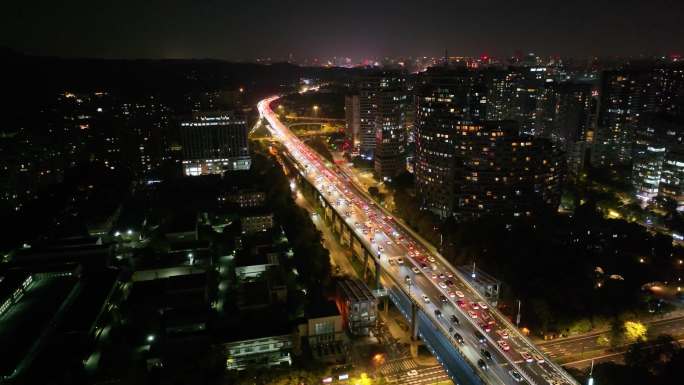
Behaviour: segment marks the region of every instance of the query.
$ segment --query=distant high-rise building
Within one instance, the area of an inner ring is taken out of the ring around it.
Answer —
[[[566,153],[568,174],[575,177],[584,167],[584,162],[589,132],[595,128],[596,120],[596,102],[594,85],[590,82],[565,82],[559,83],[552,82],[546,83],[539,95],[537,107],[537,121],[536,125],[540,136],[550,139],[558,148]]]
[[[182,150],[182,161],[184,175],[195,175],[214,174],[234,170],[248,170],[252,164],[248,148],[246,120],[232,112],[217,112],[213,113],[194,114],[191,119],[181,122],[180,127]]]
[[[602,74],[601,100],[597,127],[591,161],[594,166],[611,166],[627,164],[631,161],[636,129],[637,129],[640,115],[653,111],[655,106],[654,84],[651,71],[646,70],[621,70],[617,71],[607,71]]]
[[[659,186],[658,197],[664,200],[668,200],[674,203],[678,211],[684,210],[684,146],[680,145],[676,145],[669,148],[665,156],[660,176],[660,182]]]
[[[684,123],[666,115],[658,114],[646,114],[640,118],[640,124],[635,134],[635,141],[633,147],[632,182],[636,197],[644,201],[648,202],[657,196],[669,196],[678,201],[677,187],[679,174],[677,164],[681,147],[684,143]],[[661,186],[668,191],[660,195]],[[663,178],[663,172],[667,166],[667,175]]]
[[[345,118],[346,122],[345,133],[346,138],[351,144],[354,150],[356,150],[360,144],[360,99],[358,94],[345,95]]]

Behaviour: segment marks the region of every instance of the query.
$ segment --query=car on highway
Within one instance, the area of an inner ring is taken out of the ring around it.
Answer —
[[[448,299],[443,295],[440,294],[439,297],[440,301],[445,304],[449,303],[448,302]]]
[[[521,351],[520,354],[521,356],[524,360],[525,361],[529,363],[533,362],[534,360],[532,356],[529,352],[525,351]]]
[[[482,309],[488,309],[488,305],[486,303],[482,302],[478,302],[479,307]]]
[[[474,319],[478,318],[478,314],[475,312],[471,310],[469,310],[468,313],[469,316]]]
[[[454,336],[454,338],[457,342],[458,343],[462,345],[464,344],[464,341],[462,337],[459,333],[455,333]]]
[[[438,284],[441,288],[446,289],[447,287],[446,283],[444,281],[440,281],[442,282],[438,282],[440,283]]]
[[[479,310],[479,306],[477,302],[471,302],[471,308],[475,310]]]
[[[464,298],[466,296],[460,291],[455,291],[455,295],[460,298]]]
[[[475,330],[474,335],[479,342],[482,343],[486,343],[486,338],[483,334],[478,331],[476,331]]]
[[[453,324],[458,325],[460,325],[460,321],[456,315],[451,315],[450,320]]]
[[[456,296],[456,295],[453,291],[449,291],[448,294],[449,297],[451,298],[455,298]]]
[[[508,331],[505,329],[500,329],[495,332],[502,338],[506,339],[510,338],[509,337]]]
[[[497,343],[500,348],[505,351],[509,351],[510,349],[510,345],[509,347],[508,343],[503,340],[498,340]]]
[[[456,302],[459,307],[464,308],[468,305],[467,304],[465,300],[460,299],[459,298]]]
[[[442,314],[441,310],[437,309],[436,310],[435,308],[434,313],[437,318],[441,318],[442,316]]]
[[[422,297],[423,301],[426,303],[430,303],[430,299],[427,295],[423,294]]]
[[[481,313],[481,318],[491,326],[495,325],[496,323],[494,319],[491,316],[488,311],[482,310]]]
[[[520,373],[515,370],[509,370],[509,375],[517,382],[522,382],[523,380],[523,378]]]
[[[396,260],[397,263],[401,265],[404,264],[404,259],[401,257],[397,257]]]
[[[479,359],[477,363],[479,368],[482,370],[486,370],[488,369],[488,365],[487,364],[484,360],[480,359]]]
[[[419,269],[416,267],[412,267],[412,269],[411,270],[416,274],[420,273],[420,269]]]
[[[429,256],[427,257],[430,262],[435,262],[435,258],[431,256]]]
[[[481,320],[479,321],[478,322],[478,326],[483,330],[488,333],[492,330],[490,325],[489,325],[485,322]]]
[[[491,361],[493,360],[493,358],[490,352],[487,350],[483,348],[480,351],[482,356],[488,360]]]
[[[545,362],[545,360],[541,355],[534,353],[532,355],[535,361],[539,364],[541,364]]]
[[[416,369],[412,369],[407,372],[407,376],[411,377],[416,376],[418,375],[418,371]]]

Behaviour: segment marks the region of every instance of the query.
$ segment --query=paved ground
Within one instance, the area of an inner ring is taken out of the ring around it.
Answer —
[[[338,242],[330,227],[326,225],[324,220],[321,215],[317,214],[310,202],[300,193],[298,193],[296,199],[296,203],[301,207],[307,210],[312,217],[312,220],[317,229],[322,232],[323,245],[330,253],[331,261],[333,268],[338,267],[340,273],[354,276],[355,272],[353,267],[348,258],[349,251]]]

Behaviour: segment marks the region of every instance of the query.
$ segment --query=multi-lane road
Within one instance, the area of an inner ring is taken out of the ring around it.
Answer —
[[[525,337],[502,315],[488,304],[457,270],[429,245],[409,229],[396,222],[390,214],[374,204],[369,196],[356,187],[347,170],[328,164],[314,151],[309,148],[280,121],[270,107],[270,103],[279,98],[275,96],[260,101],[258,107],[260,114],[268,123],[271,133],[275,139],[281,142],[297,165],[301,173],[326,199],[367,250],[371,250],[393,289],[398,289],[408,296],[433,323],[437,332],[441,333],[450,343],[454,354],[461,354],[471,365],[472,370],[487,384],[516,384],[525,382],[536,385],[578,384],[568,373],[547,358],[530,340]]]

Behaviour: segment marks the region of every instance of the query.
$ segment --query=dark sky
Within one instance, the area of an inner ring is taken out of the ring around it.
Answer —
[[[684,0],[571,0],[567,1],[507,0],[410,0],[335,0],[241,0],[7,0],[0,9],[0,44],[23,52],[47,55],[129,58],[217,58],[237,60],[250,60],[262,56],[285,57],[291,52],[295,58],[349,56],[356,60],[362,57],[393,55],[422,55],[441,56],[445,47],[453,55],[510,54],[517,51],[575,56],[598,55],[632,55],[644,53],[682,53],[684,45]]]

